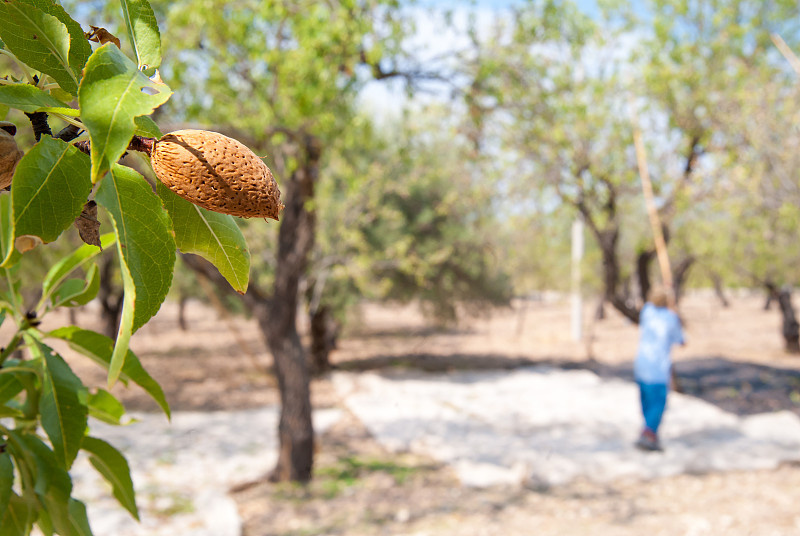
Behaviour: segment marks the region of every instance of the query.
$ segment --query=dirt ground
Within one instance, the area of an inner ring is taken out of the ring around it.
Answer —
[[[609,484],[579,482],[551,489],[497,488],[478,490],[461,487],[448,467],[411,455],[391,455],[383,450],[351,414],[319,438],[315,480],[308,486],[257,484],[233,490],[249,536],[338,534],[355,535],[466,535],[580,534],[609,535],[668,534],[785,535],[800,534],[800,467],[790,464],[773,471],[686,475],[650,481],[625,480]],[[595,302],[584,306],[584,342],[571,341],[568,301],[543,299],[516,302],[513,307],[463,321],[456,329],[436,330],[412,307],[364,305],[331,358],[334,364],[345,371],[404,366],[439,371],[469,368],[510,368],[537,362],[592,369],[602,374],[626,375],[636,347],[637,328],[609,309],[604,321],[592,321]],[[725,310],[711,296],[695,295],[682,301],[688,345],[675,351],[676,366],[686,391],[741,414],[782,408],[800,412],[800,358],[783,353],[778,310],[763,311],[763,296],[736,296]],[[189,305],[189,332],[179,330],[175,305],[167,304],[153,321],[134,336],[132,346],[148,371],[161,383],[173,410],[210,410],[248,408],[277,403],[277,392],[270,372],[271,362],[253,320],[222,318],[196,302]],[[319,378],[311,385],[315,408],[340,406],[329,378]],[[156,406],[136,389],[116,391],[130,409],[153,410]],[[103,374],[84,359],[69,358],[78,373],[90,383],[103,385]],[[94,313],[88,310],[77,315],[80,326],[93,327]]]

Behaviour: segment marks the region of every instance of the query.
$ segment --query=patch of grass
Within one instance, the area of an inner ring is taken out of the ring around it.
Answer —
[[[169,517],[181,514],[186,514],[195,512],[196,508],[190,496],[172,492],[166,495],[169,504],[161,506],[159,498],[151,498],[154,505],[154,513],[160,516]]]
[[[272,496],[277,500],[289,502],[303,502],[311,497],[307,483],[306,484],[295,482],[284,482],[274,484],[272,491]]]
[[[348,456],[338,460],[335,464],[319,468],[315,474],[315,479],[326,498],[332,498],[340,494],[344,489],[358,485],[363,478],[371,473],[380,472],[389,474],[397,484],[401,485],[409,479],[414,473],[418,472],[421,468],[400,463],[396,461],[370,457]]]

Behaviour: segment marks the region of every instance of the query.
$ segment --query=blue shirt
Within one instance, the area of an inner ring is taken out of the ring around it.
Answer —
[[[670,351],[673,344],[684,344],[684,337],[679,318],[677,314],[669,309],[656,306],[648,302],[644,306],[640,314],[640,340],[634,367],[635,380],[645,383],[654,384],[668,384],[670,380],[670,370],[671,366]]]

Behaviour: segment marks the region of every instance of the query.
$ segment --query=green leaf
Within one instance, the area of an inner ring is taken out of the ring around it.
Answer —
[[[128,464],[124,456],[115,448],[105,441],[90,436],[85,438],[83,450],[90,454],[89,460],[101,475],[111,484],[114,496],[123,507],[128,510],[135,519],[139,520],[138,510],[135,499],[135,494]]]
[[[16,0],[19,2],[34,6],[46,13],[55,17],[66,26],[70,35],[69,60],[70,67],[75,74],[80,78],[84,67],[88,58],[92,52],[92,48],[83,31],[79,23],[72,19],[58,2],[51,0]],[[75,95],[75,91],[71,91],[71,94]]]
[[[120,425],[122,417],[125,415],[125,409],[121,402],[107,391],[103,389],[98,389],[96,393],[90,394],[89,401],[89,415],[104,422],[115,425]]]
[[[248,286],[250,267],[250,254],[244,237],[232,216],[212,212],[197,206],[176,195],[160,182],[157,182],[157,192],[171,217],[177,246],[182,252],[197,254],[214,264],[234,289],[241,293],[245,292]]]
[[[21,256],[14,246],[14,236],[13,213],[11,205],[11,194],[0,194],[0,266],[9,267],[16,263]]]
[[[69,144],[45,135],[20,161],[16,169],[11,189],[13,216],[13,244],[21,236],[37,236],[45,243],[54,241],[62,232],[72,224],[81,211],[92,187],[88,177],[89,161],[85,154]]]
[[[65,26],[69,34],[68,55],[69,70],[63,70],[63,74],[67,82],[67,86],[62,85],[63,89],[74,95],[77,89],[77,81],[80,77],[84,66],[92,51],[80,25],[71,18],[59,4],[51,0],[18,0],[0,7],[14,12],[20,17],[24,18],[26,10],[37,9],[42,12],[57,19]],[[5,33],[14,34],[20,28],[19,24],[4,25],[0,30],[0,37]],[[12,51],[22,48],[24,50],[23,54],[32,53],[27,43],[23,41],[15,43],[16,47]],[[49,61],[56,59],[57,69],[62,72],[63,64],[55,55]],[[41,43],[34,43],[32,51],[42,51]],[[29,24],[23,21],[21,26],[25,27]],[[36,58],[47,62],[46,58]],[[46,51],[45,55],[50,55],[50,51]],[[25,59],[17,54],[19,58],[25,61]],[[36,67],[26,61],[31,67]],[[49,74],[46,70],[38,69]],[[55,75],[53,79],[59,80]],[[38,36],[35,41],[39,41]]]
[[[64,103],[54,98],[46,92],[30,84],[13,84],[0,86],[0,103],[19,110],[29,113],[35,112],[45,108],[60,108],[64,107]]]
[[[0,406],[0,418],[6,418],[25,419],[25,414],[21,410],[13,407],[5,406]]]
[[[92,532],[90,527],[85,504],[77,499],[71,498],[69,504],[69,516],[73,531],[72,534],[75,536],[92,536]]]
[[[100,280],[99,271],[95,263],[87,270],[86,279],[67,279],[53,294],[51,299],[54,307],[66,306],[73,307],[84,305],[88,303],[96,297],[98,293],[100,285]]]
[[[0,376],[0,403],[4,403],[10,400],[23,390],[23,385],[10,373],[2,373]]]
[[[43,299],[47,298],[53,290],[57,288],[71,272],[90,260],[100,253],[100,248],[88,244],[84,244],[68,256],[63,258],[50,268],[45,277],[42,287]],[[116,237],[114,233],[106,233],[100,237],[102,249],[106,249],[115,243]]]
[[[156,19],[153,11],[147,0],[120,0],[127,29],[138,61],[138,66],[140,70],[147,68],[155,68],[159,66],[161,61],[161,52],[160,35]]]
[[[142,137],[161,138],[163,135],[157,124],[155,122],[150,116],[142,115],[144,116],[139,116],[134,119],[136,127],[134,134]]]
[[[31,469],[35,471],[35,484],[34,489],[36,494],[50,518],[54,529],[60,534],[71,534],[68,506],[72,489],[72,482],[68,473],[61,465],[53,451],[37,437],[31,434],[27,434],[11,431],[9,435],[11,452],[16,459],[24,458]]]
[[[39,342],[38,347],[44,358],[42,385],[42,393],[39,407],[41,416],[41,423],[53,446],[54,452],[61,465],[68,469],[72,464],[79,450],[85,434],[88,420],[88,391],[66,362],[50,348]]]
[[[149,320],[159,309],[167,295],[172,279],[176,250],[175,242],[170,230],[169,216],[144,178],[132,169],[115,165],[97,189],[96,201],[109,212],[117,237],[117,245],[125,295],[116,346],[109,370],[109,385],[116,381],[123,364],[130,335]]]
[[[69,117],[78,118],[80,115],[80,111],[74,108],[61,106],[62,107],[43,107],[38,109],[37,111],[44,112],[51,114],[58,114]]]
[[[35,511],[32,505],[23,498],[12,492],[5,515],[0,514],[0,536],[28,536],[35,518]]]
[[[68,104],[72,102],[74,98],[71,94],[59,88],[53,88],[49,90],[51,96],[55,98],[64,104]]]
[[[14,480],[14,475],[13,466],[10,455],[7,453],[0,453],[0,518],[2,518],[8,507],[9,500],[12,493],[12,487]]]
[[[35,472],[36,466],[35,461],[32,455],[24,444],[20,442],[19,438],[13,430],[8,436],[6,442],[6,451],[11,455],[16,467],[17,473],[20,480],[20,484],[19,488],[26,500],[36,502],[34,487],[36,483],[35,480]]]
[[[44,509],[39,511],[38,517],[36,521],[37,528],[42,532],[43,536],[55,536],[55,529],[53,528],[53,524],[49,514],[47,510]]]
[[[67,326],[47,333],[48,337],[57,338],[67,341],[73,349],[88,357],[105,368],[109,368],[114,347],[114,343],[112,339],[98,333],[73,326]],[[167,416],[170,417],[170,410],[163,391],[159,385],[146,371],[142,366],[138,358],[132,351],[128,350],[120,378],[124,381],[131,380],[147,392],[159,405]]]
[[[152,81],[129,59],[113,44],[107,43],[95,51],[88,60],[78,94],[82,120],[89,132],[91,140],[92,182],[97,182],[124,153],[136,128],[134,118],[138,116],[149,115],[159,106],[168,100],[172,92],[165,84]]]
[[[0,29],[0,36],[7,44],[9,49],[23,62],[32,68],[50,75],[64,89],[74,94],[78,88],[79,76],[72,69],[69,62],[70,36],[67,26],[57,18],[23,1],[0,2],[0,16],[4,22]]]

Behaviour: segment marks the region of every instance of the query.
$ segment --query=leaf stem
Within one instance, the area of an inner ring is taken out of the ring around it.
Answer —
[[[153,149],[154,145],[157,140],[154,138],[143,137],[134,135],[129,144],[127,150],[130,151],[135,151],[142,152],[150,156]],[[79,141],[73,143],[76,148],[87,154],[91,154],[91,143],[87,140]]]
[[[86,130],[85,125],[79,120],[72,117],[55,112],[50,112],[51,114],[68,123],[81,129],[82,130]]]
[[[21,333],[17,332],[12,338],[8,345],[4,347],[0,353],[0,366],[2,366],[5,362],[19,347],[22,340]]]
[[[74,140],[79,137],[79,134],[83,129],[74,125],[70,124],[66,126],[55,136],[56,138],[66,142],[70,142]],[[88,137],[88,132],[84,134]]]
[[[77,144],[82,143],[88,143],[89,141],[90,136],[89,136],[88,132],[84,132],[84,133],[79,136],[78,136],[72,140],[69,140],[72,144],[77,146]],[[83,151],[82,147],[78,147],[79,149]]]
[[[1,269],[5,277],[8,288],[9,295],[11,300],[15,315],[22,310],[21,304],[18,302],[13,283],[8,269]],[[9,247],[15,247],[11,243]],[[16,323],[19,325],[19,322]]]

